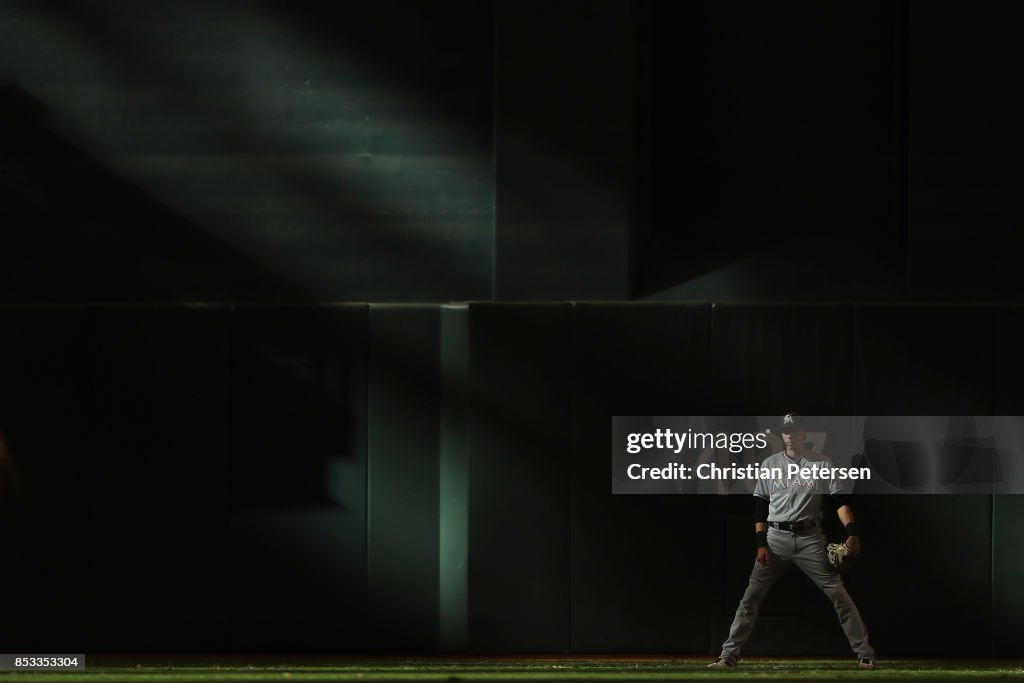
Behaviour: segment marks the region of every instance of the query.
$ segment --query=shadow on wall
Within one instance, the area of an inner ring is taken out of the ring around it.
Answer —
[[[192,223],[107,169],[47,127],[44,104],[19,87],[11,84],[0,87],[0,193],[0,210],[5,228],[0,246],[0,300],[23,302],[166,301],[301,298],[298,290],[218,240],[202,227]]]
[[[489,37],[452,12],[398,11],[402,3],[325,14],[318,32],[293,17],[302,11],[272,3],[127,3],[111,0],[86,9],[69,2],[56,11],[26,3],[13,5],[12,40],[0,54],[9,65],[7,78],[44,98],[112,167],[165,203],[201,223],[210,233],[303,288],[306,299],[342,301],[361,300],[444,301],[489,298],[493,216],[488,69]],[[487,20],[490,6],[478,3],[470,16]],[[231,299],[231,289],[213,299]]]
[[[661,299],[768,300],[888,299],[906,295],[905,235],[900,216],[900,115],[902,3],[869,2],[855,7],[789,5],[770,10],[756,3],[694,3],[686,5],[686,21],[679,21],[676,6],[637,2],[639,83],[637,100],[651,127],[638,134],[636,261],[638,296]]]

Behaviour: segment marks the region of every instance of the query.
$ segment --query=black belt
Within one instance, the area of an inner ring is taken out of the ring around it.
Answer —
[[[818,524],[817,520],[804,520],[793,523],[785,522],[778,522],[772,521],[767,523],[770,527],[781,530],[793,532],[799,532],[817,528]]]

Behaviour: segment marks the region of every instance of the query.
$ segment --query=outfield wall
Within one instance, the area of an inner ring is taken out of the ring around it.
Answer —
[[[1022,313],[1011,307],[775,307],[698,304],[485,304],[453,305],[6,307],[1,311],[0,414],[27,491],[2,528],[13,538],[4,571],[14,590],[14,617],[3,624],[3,641],[18,647],[101,649],[363,649],[513,652],[712,652],[723,637],[752,561],[750,500],[745,496],[611,496],[609,447],[612,414],[758,414],[777,406],[833,413],[1019,414],[1017,349],[1006,331]],[[1023,517],[1015,496],[876,496],[855,500],[866,554],[848,582],[881,651],[889,655],[1014,655],[1022,595],[1015,578],[1021,559],[1012,542]],[[773,590],[748,653],[842,654],[846,648],[830,604],[796,572]],[[778,360],[783,352],[808,359],[803,378],[781,373]]]

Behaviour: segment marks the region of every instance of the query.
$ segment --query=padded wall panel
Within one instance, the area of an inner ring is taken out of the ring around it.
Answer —
[[[526,652],[564,652],[570,648],[570,472],[569,411],[571,387],[569,350],[571,306],[567,304],[471,304],[469,308],[470,407],[468,431],[470,462],[469,541],[469,647],[475,651]]]
[[[967,656],[988,656],[991,644],[991,496],[981,495],[867,495],[854,497],[855,514],[861,530],[863,555],[847,583],[861,610],[877,650],[908,656],[943,656],[955,651]],[[894,573],[907,580],[894,582]]]
[[[992,613],[993,654],[1005,657],[1019,657],[1024,655],[1019,634],[1024,633],[1024,592],[1020,578],[1021,569],[1024,565],[1024,558],[1019,541],[1020,529],[1024,527],[1024,495],[998,495],[993,497],[992,563]],[[994,413],[998,415],[1024,415],[1024,394],[1020,390],[1024,377],[1024,355],[1021,351],[1020,332],[1024,327],[1024,307],[1005,307],[996,310],[994,373],[996,396]],[[1022,463],[1018,456],[1015,474],[1019,482]]]
[[[1024,306],[999,307],[995,311],[993,350],[994,349],[992,370],[994,381],[995,403],[993,412],[997,415],[1024,415],[1024,393],[1020,389],[1024,374],[1024,354],[1021,350],[1020,335],[1024,327]]]
[[[574,307],[572,338],[573,383],[572,418],[572,512],[573,650],[581,652],[706,652],[708,611],[717,581],[714,552],[720,545],[718,517],[710,513],[720,508],[718,499],[681,495],[612,495],[611,418],[615,415],[703,414],[710,402],[710,309],[709,305],[653,304],[579,304]]]
[[[224,630],[225,647],[364,648],[366,641],[366,359],[367,308],[364,304],[308,307],[241,307],[232,314],[232,405],[231,473],[232,479],[230,552],[233,581],[225,599],[231,608],[227,615],[235,628]]]
[[[437,649],[439,638],[439,525],[440,308],[436,306],[378,305],[370,306],[368,353],[367,561],[368,603],[373,640],[376,647],[408,652]]]
[[[222,598],[230,580],[222,541],[233,481],[229,464],[230,414],[229,311],[226,306],[193,308],[101,309],[93,311],[89,358],[94,396],[91,406],[95,445],[87,477],[91,512],[100,531],[96,553],[114,579],[106,619],[120,625],[105,636],[123,648],[198,647],[222,628],[227,614]]]
[[[715,304],[713,310],[713,388],[716,415],[771,415],[793,410],[811,415],[843,415],[849,413],[851,400],[851,314],[848,306],[770,306]]]
[[[874,634],[876,648],[912,654],[939,654],[955,651],[968,655],[986,655],[990,649],[991,549],[991,500],[989,496],[865,495],[856,499],[856,515],[864,530],[865,558],[857,579],[863,582],[863,607]],[[854,313],[854,412],[867,415],[987,415],[994,409],[993,353],[994,309],[987,307],[858,307]],[[915,577],[911,587],[891,583],[891,563],[897,557],[902,574]],[[935,560],[935,542],[955,550],[941,553],[941,561]],[[946,623],[949,614],[957,614],[958,627],[952,630]],[[941,529],[938,535],[921,529]]]
[[[986,307],[953,307],[865,306],[854,309],[853,350],[854,392],[853,408],[860,415],[990,415],[993,408],[992,348],[994,329],[994,309]]]
[[[103,619],[109,594],[117,595],[117,583],[112,579],[103,533],[90,508],[98,492],[88,485],[96,470],[96,456],[103,446],[97,440],[91,409],[94,396],[90,366],[90,323],[87,312],[61,309],[39,310],[5,307],[0,312],[0,428],[7,444],[6,458],[0,462],[0,541],[8,549],[0,569],[2,585],[18,587],[8,592],[6,609],[9,616],[0,622],[0,636],[7,647],[25,651],[40,651],[45,647],[97,641],[118,627],[115,619]],[[14,476],[20,483],[20,496],[12,501]]]
[[[992,556],[992,654],[1001,657],[1024,657],[1024,649],[1020,635],[1024,630],[1024,588],[1021,584],[1021,569],[1024,565],[1024,555],[1020,543],[1020,529],[1024,521],[1024,495],[1002,495],[994,497],[993,505]]]

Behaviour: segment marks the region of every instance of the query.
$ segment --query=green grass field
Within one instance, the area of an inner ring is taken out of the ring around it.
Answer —
[[[502,682],[507,681],[700,681],[735,677],[777,681],[848,679],[942,681],[1008,679],[1024,680],[1024,661],[946,660],[880,660],[878,670],[857,670],[854,659],[795,659],[747,658],[736,670],[724,672],[709,671],[705,668],[712,658],[553,658],[353,659],[307,664],[261,661],[252,664],[223,660],[190,661],[178,658],[161,659],[151,656],[140,663],[121,658],[117,659],[87,658],[88,669],[76,672],[0,672],[0,682],[107,682],[152,681],[160,683],[212,681],[237,682],[303,681],[338,682],[393,681],[407,683],[434,681]]]

